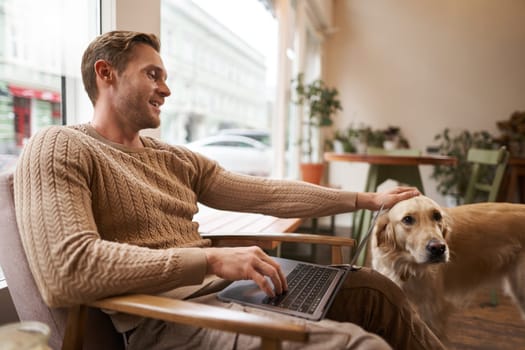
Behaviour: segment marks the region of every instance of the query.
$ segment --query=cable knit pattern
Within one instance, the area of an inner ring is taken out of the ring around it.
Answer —
[[[304,218],[324,216],[352,211],[356,209],[356,193],[332,189],[326,187],[307,184],[303,182],[260,178],[254,182],[253,177],[241,174],[227,173],[221,169],[223,176],[219,176],[205,194],[200,198],[201,202],[211,207],[220,207],[224,209],[245,212],[256,212],[268,215],[291,218],[300,217]]]
[[[35,134],[23,150],[15,175],[15,201],[17,217],[24,247],[37,285],[46,303],[51,306],[68,306],[108,296],[131,292],[144,293],[164,292],[177,287],[201,283],[206,273],[206,258],[201,248],[210,244],[198,235],[198,224],[191,220],[198,209],[197,201],[221,209],[256,212],[283,217],[316,216],[350,211],[355,208],[356,193],[338,191],[296,182],[264,179],[233,174],[224,170],[215,163],[182,147],[174,147],[148,137],[141,137],[145,148],[131,149],[104,139],[88,124],[69,127],[49,127]]]

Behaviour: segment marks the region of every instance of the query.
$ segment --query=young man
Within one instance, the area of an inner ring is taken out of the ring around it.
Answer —
[[[363,209],[377,210],[383,202],[387,208],[399,201],[419,194],[416,189],[400,187],[386,193],[356,193],[330,189],[301,182],[268,179],[239,175],[224,170],[217,164],[182,147],[171,146],[152,138],[138,136],[141,129],[158,127],[160,123],[160,108],[170,93],[166,80],[166,71],[159,54],[160,44],[154,35],[116,30],[96,38],[85,51],[82,63],[83,82],[94,107],[93,119],[89,124],[48,128],[36,134],[25,147],[15,175],[15,198],[18,223],[30,265],[40,292],[48,306],[67,306],[122,293],[166,293],[172,296],[234,308],[240,305],[219,302],[213,295],[231,280],[252,279],[270,296],[287,289],[286,280],[278,264],[257,247],[213,248],[198,233],[198,224],[192,221],[198,202],[219,209],[255,212],[282,217],[315,217]],[[319,322],[295,321],[306,323],[313,333],[309,346],[317,349],[321,343],[326,348],[388,348],[383,339],[368,332],[379,334],[392,346],[399,349],[423,349],[442,348],[441,344],[416,315],[399,289],[387,279],[365,268],[351,274],[328,313],[328,319]],[[127,335],[130,349],[180,348],[249,348],[258,346],[256,338],[115,314],[111,317],[117,329]],[[290,344],[286,347],[306,348],[305,344]],[[241,308],[247,312],[260,312],[249,308]],[[270,277],[274,290],[265,277]]]

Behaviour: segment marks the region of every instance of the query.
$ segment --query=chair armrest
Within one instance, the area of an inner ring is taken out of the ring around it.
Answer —
[[[350,238],[339,237],[299,233],[201,233],[201,237],[206,238],[211,240],[214,246],[228,246],[237,245],[256,244],[259,242],[294,242],[316,244],[324,244],[332,246],[332,264],[342,264],[342,246],[355,247],[355,240]]]
[[[187,301],[152,295],[135,294],[123,296],[112,297],[91,302],[88,306],[151,318],[177,323],[185,324],[203,328],[211,328],[225,331],[259,336],[270,341],[278,341],[285,340],[305,342],[308,340],[308,333],[305,327],[289,322],[282,321],[277,318],[271,318],[239,311]]]

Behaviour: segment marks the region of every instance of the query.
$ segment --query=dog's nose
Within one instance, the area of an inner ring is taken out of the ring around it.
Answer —
[[[440,257],[445,253],[446,249],[446,245],[444,242],[437,240],[434,239],[430,240],[426,247],[426,248],[430,253],[432,257]]]

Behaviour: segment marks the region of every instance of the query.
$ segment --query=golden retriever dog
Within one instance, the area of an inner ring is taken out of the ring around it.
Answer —
[[[446,339],[446,323],[451,312],[458,307],[466,304],[476,289],[498,280],[506,281],[506,290],[519,307],[521,314],[525,319],[525,205],[505,203],[478,203],[449,208],[442,207],[426,196],[419,196],[400,202],[379,217],[373,230],[370,245],[373,268],[390,278],[402,288],[421,316],[438,337]]]

